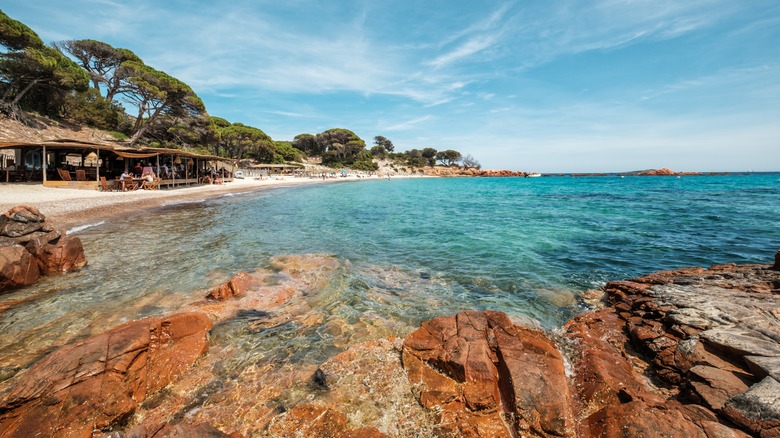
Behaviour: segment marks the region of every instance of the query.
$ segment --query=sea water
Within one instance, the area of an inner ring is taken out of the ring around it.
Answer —
[[[0,380],[12,376],[55,347],[98,333],[125,321],[177,310],[237,273],[267,266],[273,256],[285,254],[326,254],[338,259],[342,267],[338,277],[314,304],[321,318],[320,326],[283,325],[272,330],[246,330],[263,313],[251,313],[214,330],[213,342],[234,342],[245,352],[230,365],[267,360],[321,362],[354,342],[390,335],[404,336],[429,318],[469,309],[495,309],[545,329],[553,329],[586,309],[580,299],[581,292],[602,286],[607,280],[627,278],[665,269],[723,263],[770,263],[780,244],[780,174],[751,174],[724,176],[636,177],[457,178],[374,179],[350,183],[277,188],[167,206],[152,212],[128,210],[126,215],[78,232],[90,264],[80,272],[45,278],[39,284],[0,296],[0,306],[11,305],[0,317]],[[336,322],[353,330],[334,332],[321,329]]]

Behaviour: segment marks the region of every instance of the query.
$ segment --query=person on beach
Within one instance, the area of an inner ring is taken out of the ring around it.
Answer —
[[[141,177],[143,178],[154,174],[154,170],[150,163],[148,163],[142,168]]]
[[[120,175],[121,190],[125,191],[130,190],[134,188],[134,184],[132,180],[133,179],[133,175],[126,170]]]

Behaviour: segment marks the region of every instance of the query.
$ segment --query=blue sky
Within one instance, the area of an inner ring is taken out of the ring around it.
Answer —
[[[484,167],[543,172],[617,171],[664,167],[698,171],[780,170],[780,3],[775,0],[584,0],[472,1],[414,0],[376,1],[243,0],[223,1],[5,0],[0,9],[34,29],[46,41],[92,38],[135,51],[146,63],[188,83],[204,101],[210,114],[258,127],[277,140],[288,140],[301,133],[317,133],[336,126],[354,130],[370,147],[376,134],[392,139],[398,150],[431,147],[471,153]]]

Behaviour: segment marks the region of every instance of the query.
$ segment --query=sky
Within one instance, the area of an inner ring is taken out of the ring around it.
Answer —
[[[179,0],[1,0],[0,9],[35,30],[45,42],[91,38],[134,51],[147,64],[188,83],[204,102],[209,114],[260,128],[275,140],[291,140],[300,133],[315,134],[331,128],[350,128],[371,147],[379,134],[393,141],[397,151],[426,148],[453,149],[474,156],[484,168],[547,172],[613,172],[666,167],[679,171],[780,171],[780,3],[776,0],[484,0],[472,1],[450,0],[272,0],[191,1]]]

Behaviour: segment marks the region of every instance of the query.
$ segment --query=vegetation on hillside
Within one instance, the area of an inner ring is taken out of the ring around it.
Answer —
[[[34,31],[24,24],[11,18],[0,9],[0,115],[25,121],[25,112],[35,112],[56,120],[63,120],[113,132],[117,138],[127,139],[131,145],[147,145],[155,147],[181,148],[239,159],[248,158],[267,163],[301,162],[307,159],[317,159],[324,165],[336,168],[345,167],[373,172],[379,168],[374,159],[391,160],[395,165],[414,168],[439,164],[451,166],[462,162],[464,166],[479,168],[479,163],[469,155],[463,158],[459,152],[450,149],[439,151],[433,148],[415,149],[396,154],[393,142],[384,136],[374,136],[374,146],[367,150],[365,141],[349,129],[334,128],[315,134],[299,134],[291,141],[275,141],[261,129],[209,115],[203,102],[189,85],[167,73],[148,65],[132,51],[92,39],[60,41],[47,46]]]

